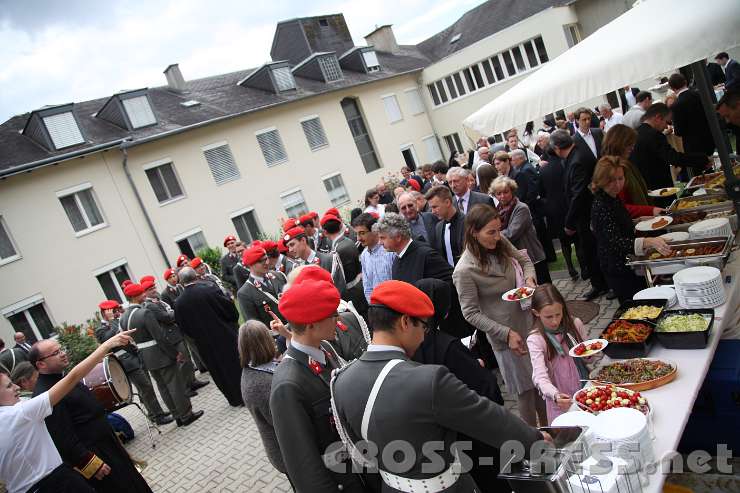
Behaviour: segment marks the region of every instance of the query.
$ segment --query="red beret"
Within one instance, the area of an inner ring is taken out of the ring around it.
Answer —
[[[232,242],[230,241],[235,241],[237,240],[235,236],[231,235],[227,235],[229,236],[226,236],[223,242],[224,247],[226,247],[227,243]]]
[[[335,314],[340,301],[340,294],[334,285],[326,281],[306,280],[305,281],[291,286],[280,299],[278,306],[280,313],[284,315],[289,322],[301,324],[310,324],[326,319]]]
[[[426,318],[431,317],[434,313],[434,307],[432,301],[425,293],[414,286],[406,282],[395,280],[389,280],[377,285],[372,292],[370,301],[372,305],[381,305],[399,313],[418,318]]]
[[[314,219],[319,217],[318,213],[314,211],[310,211],[307,215],[313,219]]]
[[[177,258],[176,263],[176,267],[181,267],[186,264],[190,262],[190,260],[188,256],[184,254],[182,254]]]
[[[121,284],[121,286],[124,290],[128,285],[133,284],[133,281],[129,280],[131,279],[126,279],[128,280],[124,280]]]
[[[144,288],[139,284],[133,283],[129,285],[123,290],[125,295],[130,298],[138,296],[144,293]]]
[[[408,185],[416,191],[419,192],[421,191],[421,186],[417,180],[413,179],[409,179],[408,181]]]
[[[277,243],[278,252],[282,254],[284,254],[288,252],[288,250],[287,246],[286,246],[283,238],[280,238]]]
[[[293,228],[297,227],[300,224],[297,218],[288,218],[283,224],[283,231],[286,232]]]
[[[202,264],[203,262],[201,258],[199,257],[195,257],[194,259],[190,261],[190,267],[195,268],[196,268]]]
[[[341,221],[337,216],[329,214],[326,214],[321,218],[320,222],[321,226],[324,226],[327,222],[332,221],[340,222],[341,224]]]
[[[120,306],[117,300],[106,300],[102,302],[99,305],[100,310],[106,310],[118,308]]]
[[[263,244],[264,243],[260,240],[253,240],[251,244],[250,243],[250,247],[258,246],[262,246]]]
[[[165,280],[166,280],[176,273],[174,269],[170,268],[168,268],[164,271],[163,278]]]
[[[150,279],[149,279],[142,281],[140,284],[141,286],[145,291],[151,289],[149,288],[155,287],[155,281]]]
[[[282,238],[286,246],[288,242],[302,235],[306,236],[304,228],[297,226],[286,231]]]
[[[155,277],[151,275],[148,275],[141,277],[139,281],[139,284],[144,284],[144,282],[148,281],[155,282]]]
[[[249,266],[253,265],[266,255],[265,249],[258,245],[255,245],[244,251],[242,257],[242,261],[244,265]]]
[[[269,240],[265,240],[267,241],[263,241],[261,246],[267,251],[276,250],[278,249],[278,245],[275,241]]]
[[[313,216],[309,213],[303,215],[299,217],[299,221],[301,225],[312,224],[313,224]]]
[[[336,208],[329,208],[325,213],[325,215],[332,215],[336,217],[341,217],[341,215],[338,209]]]
[[[330,273],[325,269],[317,265],[307,265],[301,268],[299,272],[293,281],[293,284],[297,284],[308,280],[329,282],[333,284],[333,281]]]

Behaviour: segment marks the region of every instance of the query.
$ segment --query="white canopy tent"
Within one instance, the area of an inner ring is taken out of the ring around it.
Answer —
[[[695,0],[644,0],[541,68],[464,120],[463,125],[472,138],[492,135],[540,118],[544,115],[613,91],[628,84],[670,71],[740,45],[740,0],[713,0],[706,2]]]

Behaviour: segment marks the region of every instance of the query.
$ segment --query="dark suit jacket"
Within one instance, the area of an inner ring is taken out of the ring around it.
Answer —
[[[476,192],[471,190],[468,200],[468,204],[466,205],[467,211],[470,211],[472,207],[478,204],[485,204],[489,205],[493,207],[494,205],[493,199],[488,195],[480,192]],[[458,197],[453,194],[453,201],[456,207],[458,207]]]
[[[583,149],[575,146],[565,160],[564,194],[566,199],[566,212],[564,220],[564,226],[575,231],[579,227],[584,228],[590,220],[590,212],[592,197],[589,187],[593,173],[595,163],[591,149]]]
[[[517,188],[516,195],[519,200],[525,203],[532,209],[539,210],[538,197],[538,185],[539,177],[537,171],[529,162],[525,162],[522,166],[515,171],[514,178],[517,184]]]
[[[450,219],[450,242],[453,258],[453,263],[456,264],[462,254],[464,241],[464,227],[465,217],[460,211],[456,211],[455,215]],[[433,246],[446,261],[447,256],[444,237],[447,221],[438,221],[435,227],[435,241]]]
[[[238,257],[227,252],[220,260],[221,272],[221,278],[229,284],[231,288],[236,287],[236,281],[234,275],[233,268],[239,261]]]
[[[724,72],[719,64],[712,62],[708,62],[707,67],[712,85],[716,85],[721,84],[726,82],[726,78]]]
[[[440,220],[430,212],[419,212],[419,216],[424,226],[426,233],[426,238],[420,236],[412,238],[415,240],[424,241],[433,246],[435,242],[435,226]]]
[[[725,90],[736,90],[740,89],[740,63],[733,59],[730,59],[725,69]]]
[[[285,322],[286,320],[279,311],[278,306],[279,295],[287,282],[285,275],[280,272],[267,272],[271,277],[270,282],[272,286],[272,291],[264,283],[246,282],[238,289],[237,298],[242,315],[245,320],[255,319],[261,321],[268,327],[272,318],[264,309],[265,302],[269,306],[272,312]]]
[[[715,145],[704,111],[700,98],[697,92],[692,89],[688,89],[680,94],[671,109],[673,123],[675,134],[681,137],[685,152],[700,152],[710,156],[714,151]]]
[[[601,156],[601,147],[603,140],[603,132],[598,128],[591,128],[590,130],[595,142],[597,153],[596,157],[578,131],[574,135],[574,142],[577,148],[585,152],[583,153],[582,158],[589,161],[588,163],[593,173],[593,170],[597,161]]]
[[[362,272],[362,268],[359,257],[359,252],[354,242],[345,235],[333,246],[341,262],[346,283],[350,285]],[[365,296],[362,281],[360,281],[350,288],[346,289],[342,296],[345,301],[351,301],[357,310],[366,315],[367,309],[367,300]]]
[[[538,186],[538,190],[541,206],[544,214],[547,219],[548,228],[553,237],[558,237],[563,236],[563,231],[564,220],[567,210],[567,205],[564,187],[565,174],[565,170],[562,159],[556,156],[548,157],[548,164],[540,168]]]
[[[630,157],[631,162],[635,165],[643,176],[650,190],[674,186],[669,166],[689,166],[702,171],[707,165],[707,156],[702,153],[680,153],[671,147],[663,133],[655,129],[646,123],[642,123],[637,129],[637,141]]]
[[[184,288],[179,284],[174,287],[168,284],[162,291],[160,294],[160,299],[165,302],[174,310],[175,306],[175,301],[184,290]]]

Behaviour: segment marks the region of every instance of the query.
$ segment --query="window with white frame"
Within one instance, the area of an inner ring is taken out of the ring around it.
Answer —
[[[9,322],[15,332],[21,332],[25,335],[28,342],[32,343],[42,339],[47,339],[55,334],[54,325],[46,309],[44,299],[41,295],[35,295],[2,310],[2,314]]]
[[[200,250],[208,247],[203,233],[201,229],[197,229],[184,233],[175,238],[176,243],[181,253],[186,255],[191,259],[195,257]]]
[[[125,281],[132,278],[131,274],[128,268],[126,259],[121,259],[97,270],[93,272],[106,298],[110,300],[115,300],[121,303],[126,299],[120,285]]]
[[[412,115],[417,115],[425,112],[423,103],[421,97],[419,93],[418,88],[412,88],[404,91],[406,95],[408,102],[409,107]]]
[[[8,228],[2,215],[0,215],[0,265],[20,258],[18,251],[12,239]]]
[[[287,155],[280,135],[277,129],[271,128],[256,133],[257,139],[267,166],[272,166],[287,161]]]
[[[298,217],[308,212],[308,208],[306,204],[301,189],[292,191],[281,194],[281,199],[282,205],[288,217]]]
[[[411,170],[415,170],[418,166],[418,161],[413,144],[408,143],[401,146],[401,152],[406,166]]]
[[[443,158],[437,139],[435,135],[431,135],[422,139],[423,144],[424,142],[428,162],[434,162]]]
[[[301,121],[301,125],[309,146],[312,151],[314,151],[327,146],[328,144],[327,138],[320,120],[318,116],[313,117],[309,117]]]
[[[240,178],[240,173],[228,143],[222,142],[203,147],[203,152],[216,185],[220,185]]]
[[[323,182],[331,202],[333,206],[337,207],[350,201],[350,198],[345,187],[341,174],[337,173],[337,174],[324,178]]]
[[[91,184],[86,184],[65,191],[57,192],[57,196],[59,199],[75,232],[79,234],[101,227],[105,225],[104,219],[96,201]]]
[[[261,229],[257,220],[255,212],[253,208],[248,208],[232,214],[231,219],[240,240],[246,243],[250,243],[255,240],[259,239],[262,233]]]
[[[56,150],[83,143],[84,139],[72,112],[70,111],[43,117],[43,121]]]
[[[374,72],[380,70],[380,65],[377,56],[376,52],[373,50],[369,50],[362,53],[365,64],[368,72]]]
[[[144,95],[123,99],[122,103],[133,128],[136,129],[156,124],[157,122],[156,118],[150,104],[148,97]]]
[[[159,203],[162,204],[183,196],[183,191],[172,162],[168,160],[155,163],[145,166],[145,172],[152,188]]]
[[[567,43],[569,48],[573,46],[581,41],[581,37],[577,22],[576,23],[563,26],[564,30],[565,30]]]
[[[443,137],[448,148],[449,152],[463,152],[463,148],[461,140],[458,133],[453,133]]]
[[[397,99],[395,95],[389,95],[381,97],[382,98],[389,123],[394,123],[403,119],[403,118]]]

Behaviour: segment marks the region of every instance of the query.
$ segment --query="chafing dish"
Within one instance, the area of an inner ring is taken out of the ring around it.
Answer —
[[[724,174],[722,170],[719,171],[695,176],[687,183],[686,189],[691,190],[695,190],[703,187],[709,189],[723,188],[724,184]],[[736,176],[740,176],[740,165],[737,165],[733,159],[733,169]]]
[[[681,263],[687,260],[694,261],[698,261],[704,259],[719,259],[726,258],[729,254],[732,248],[734,241],[734,236],[726,237],[713,237],[673,242],[669,244],[672,250],[680,250],[682,254],[672,257],[651,259],[650,257],[654,251],[650,251],[643,255],[629,255],[627,259],[627,265],[632,266],[652,266],[664,264]],[[692,255],[684,254],[685,251],[691,249],[699,249],[704,247],[719,247],[718,251],[710,254],[696,255]]]
[[[718,217],[729,217],[732,224],[736,224],[736,217],[733,204],[730,202],[725,205],[722,205],[710,210],[692,210],[672,212],[670,216],[674,218],[673,222],[663,229],[668,232],[679,231],[688,231],[689,227],[698,222],[707,219]],[[733,231],[737,229],[734,225]]]
[[[725,193],[709,193],[708,194],[699,196],[691,196],[679,198],[672,202],[668,209],[670,214],[699,211],[703,211],[707,212],[725,209],[732,206],[732,203]],[[695,203],[697,204],[687,207],[684,205],[688,203]]]

